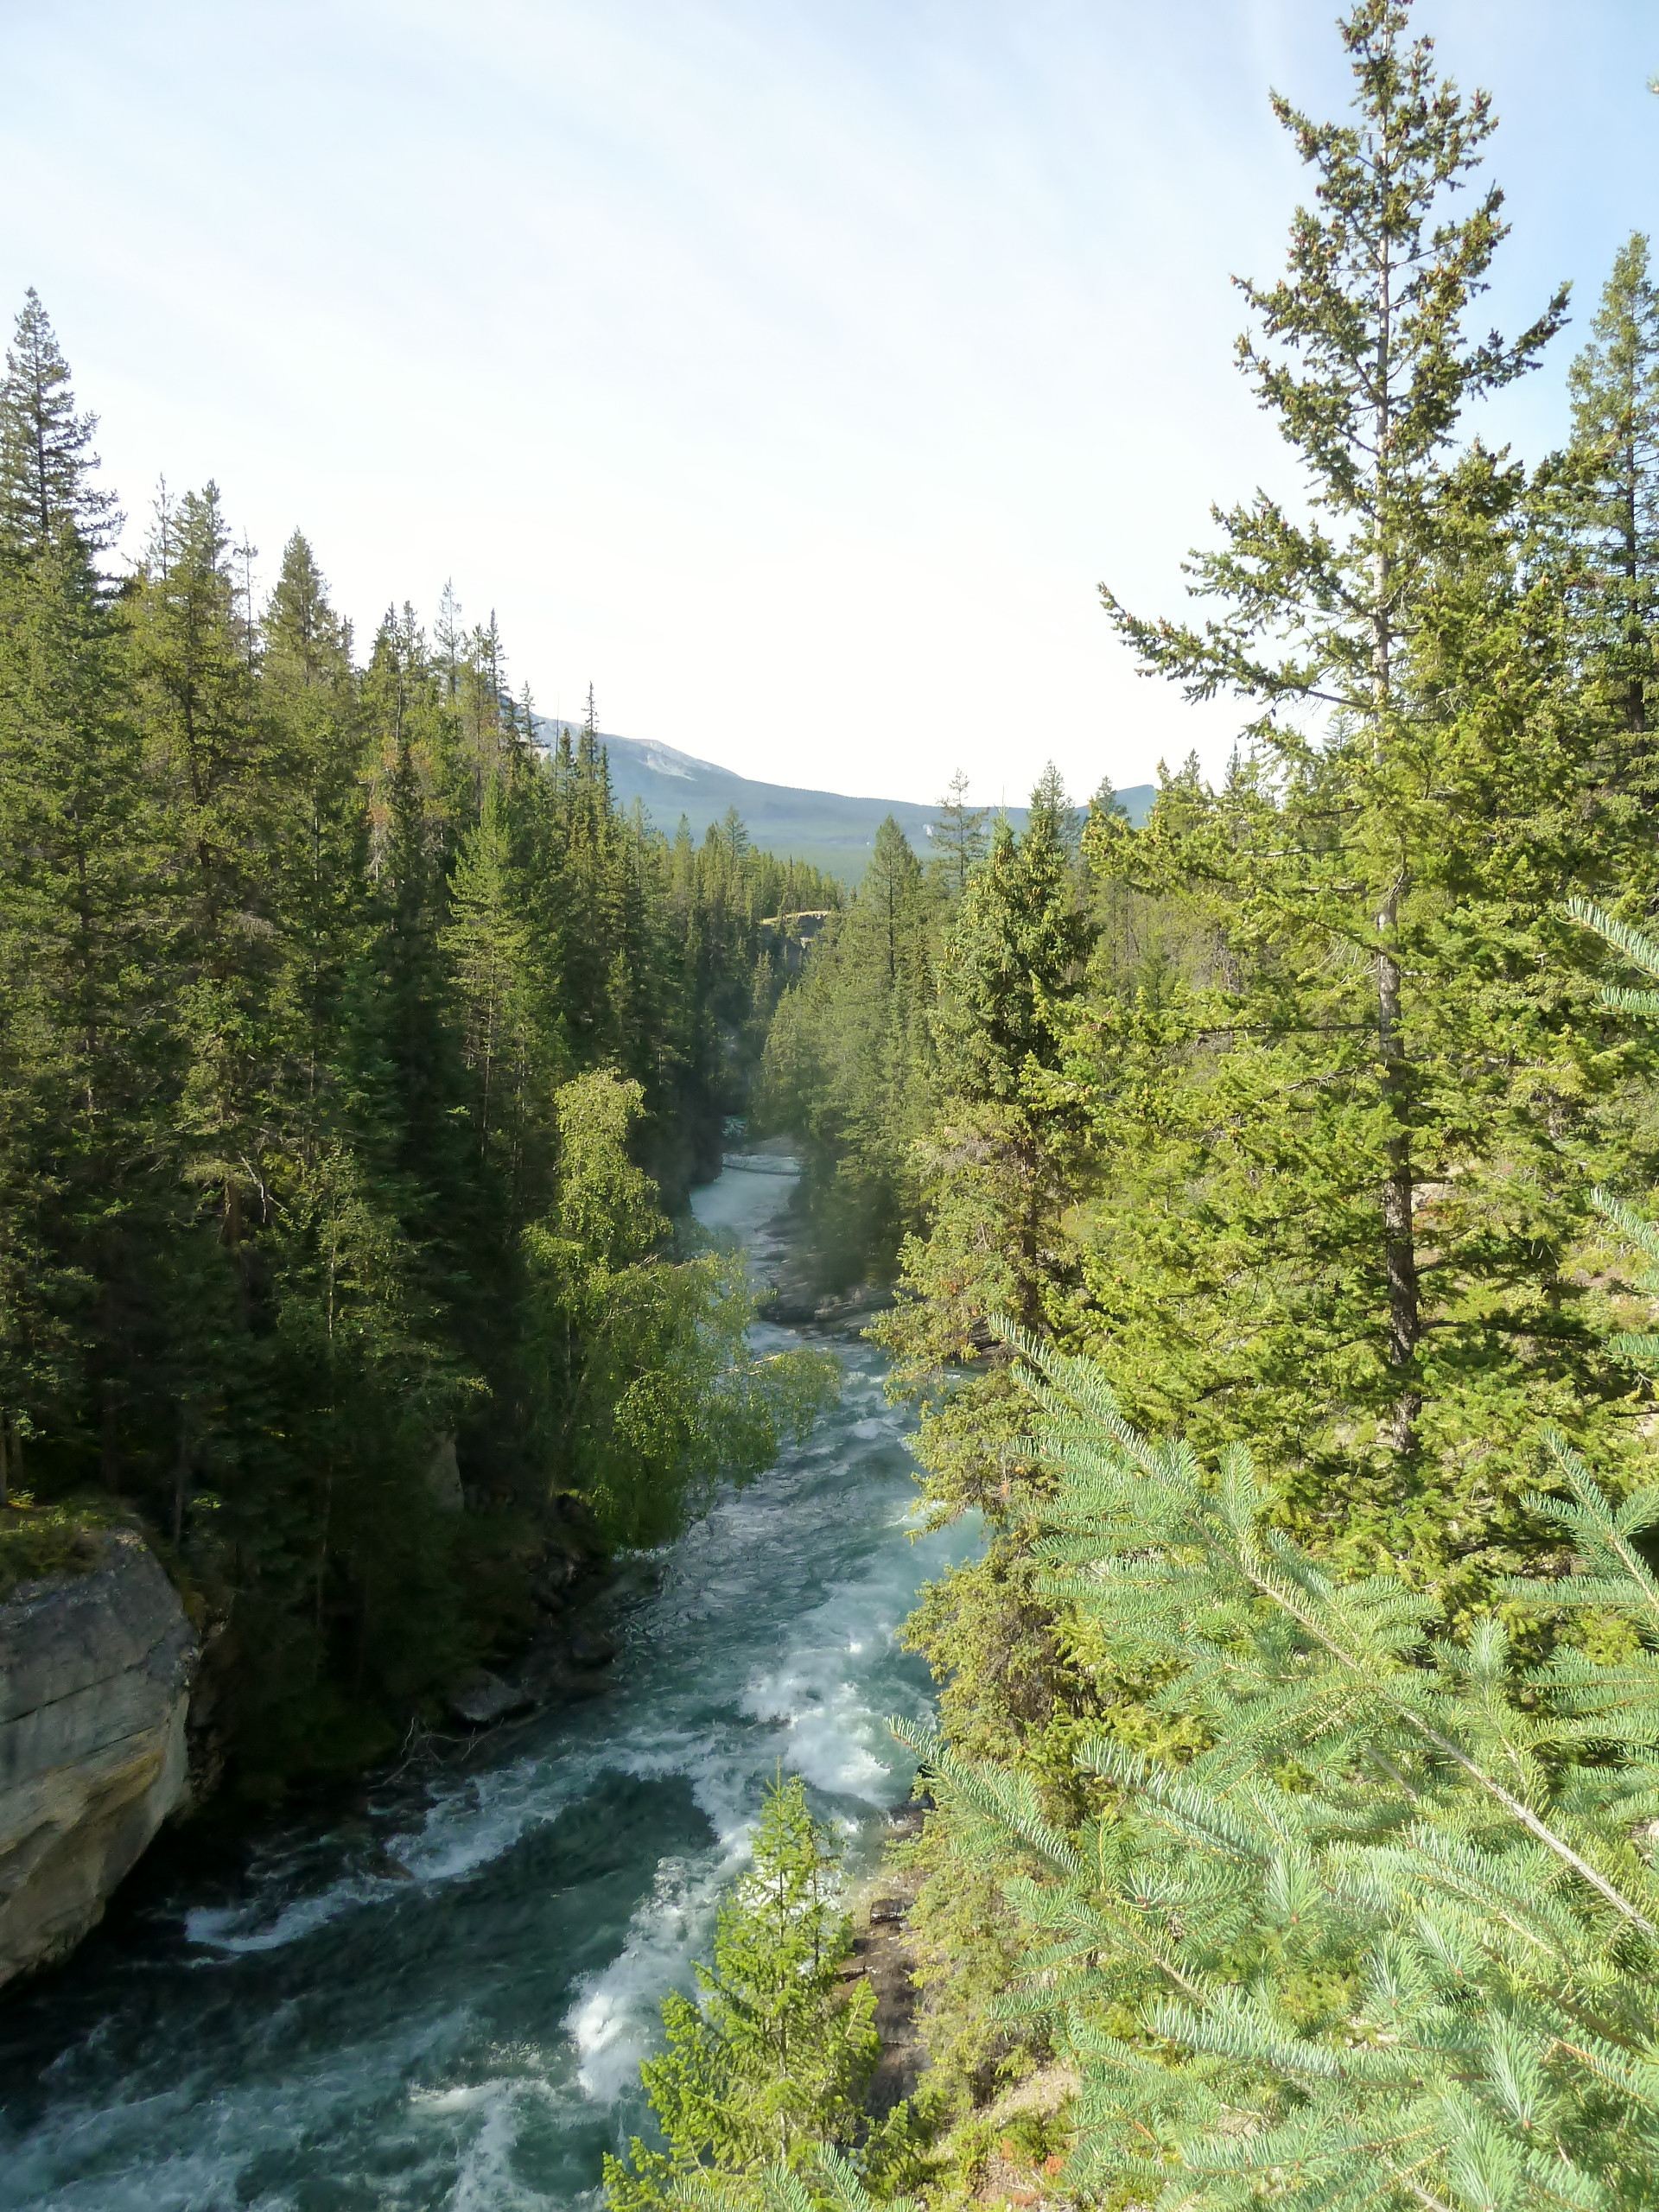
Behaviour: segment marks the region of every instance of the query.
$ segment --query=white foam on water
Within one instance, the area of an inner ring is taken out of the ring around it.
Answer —
[[[525,2183],[514,2169],[526,2090],[522,2083],[487,2083],[482,2124],[462,2151],[452,2192],[448,2201],[450,2212],[538,2212],[556,2203],[557,2200]]]
[[[527,1759],[471,1777],[459,1787],[435,1785],[420,1829],[387,1838],[382,1849],[419,1885],[435,1885],[467,1879],[511,1850],[533,1828],[545,1825],[590,1790],[606,1759],[578,1757],[561,1761],[556,1781],[546,1759]],[[278,1949],[303,1939],[348,1911],[406,1903],[409,1883],[395,1878],[353,1871],[313,1894],[288,1900],[274,1911],[263,1896],[239,1906],[190,1908],[183,1917],[189,1942],[223,1957]]]
[[[419,2022],[412,2045],[401,2023],[390,2022],[384,2037],[339,2049],[276,2080],[245,2081],[227,2090],[185,2074],[162,2093],[115,2097],[95,2107],[79,2101],[59,2106],[46,2124],[21,2143],[9,2145],[0,2165],[0,2206],[39,2206],[54,2212],[293,2212],[309,2196],[282,2187],[255,2191],[249,2175],[261,2158],[288,2156],[299,2135],[327,2138],[333,2128],[345,2133],[366,2101],[377,2101],[414,2057],[445,2065],[467,2024],[463,2011]],[[427,2184],[439,2186],[454,2153],[452,2132],[437,2147],[438,2158],[419,2160],[397,2177],[378,2177],[372,2202],[391,2212],[438,2203]],[[335,2182],[358,2181],[348,2152],[332,2172]]]
[[[185,1931],[190,1942],[220,1954],[234,1955],[280,1948],[307,1936],[354,1907],[376,1902],[402,1887],[399,1883],[352,1877],[316,1895],[296,1899],[282,1906],[270,1921],[262,1923],[260,1902],[240,1907],[195,1907],[184,1915]]]
[[[660,2038],[660,1999],[707,1954],[721,1893],[748,1859],[762,1789],[780,1764],[833,1802],[823,1808],[850,1842],[903,1793],[910,1762],[884,1726],[889,1711],[920,1718],[929,1696],[896,1639],[919,1581],[965,1554],[977,1539],[969,1527],[931,1532],[892,1451],[909,1424],[883,1397],[880,1354],[843,1345],[844,1397],[805,1446],[663,1554],[664,1602],[647,1601],[619,1668],[616,1695],[554,1722],[537,1751],[432,1789],[418,1827],[355,1841],[314,1834],[256,1855],[245,1903],[191,1907],[184,1921],[196,1964],[270,1976],[251,1955],[281,1952],[354,1912],[386,1916],[374,1945],[423,1941],[424,1899],[475,1883],[527,1835],[579,1802],[603,1808],[608,1777],[680,1783],[709,1825],[708,1846],[667,1845],[603,1965],[572,1985],[545,1955],[527,1955],[525,1990],[551,1980],[552,2010],[524,2016],[544,2046],[478,2045],[493,1999],[467,1980],[467,1963],[359,2042],[327,2019],[330,1945],[273,1988],[255,1981],[222,2046],[224,2013],[179,2012],[177,2044],[118,2061],[130,2043],[83,2029],[48,2073],[55,2094],[23,2134],[0,2126],[0,2212],[295,2212],[324,2187],[331,2203],[396,2212],[523,2212],[588,2203],[588,2131],[639,2091],[638,2064]],[[701,1217],[749,1230],[788,1203],[788,1179],[755,1174],[698,1195]],[[566,2160],[561,2196],[545,2195],[547,2158]],[[761,1344],[799,1341],[788,1332],[764,1329]],[[501,1909],[519,1910],[509,1874]],[[484,1889],[467,1911],[495,1910]],[[110,2016],[128,2018],[114,1986]],[[387,1878],[386,1858],[413,1878]]]
[[[871,1700],[872,1675],[892,1657],[902,1609],[886,1574],[874,1574],[836,1586],[822,1605],[803,1618],[780,1664],[755,1674],[745,1686],[740,1709],[756,1720],[780,1725],[789,1732],[784,1762],[827,1793],[860,1797],[875,1807],[890,1802],[893,1787],[884,1713]]]
[[[703,1859],[665,1858],[659,1863],[652,1895],[634,1911],[621,1952],[606,1968],[585,1979],[564,2023],[578,2054],[577,2080],[584,2095],[598,2104],[612,2105],[638,2086],[639,2063],[660,2041],[660,2005],[670,1988],[690,1986],[690,1961],[707,1946],[721,1895],[748,1855],[747,1834]]]
[[[64,2143],[55,2137],[41,2145],[27,2145],[9,2158],[0,2181],[0,2203],[49,2207],[51,2212],[199,2212],[243,2205],[236,2190],[238,2163],[226,2161],[214,2144],[198,2144],[184,2150],[168,2151],[165,2129],[156,2136],[154,2153],[139,2169],[120,2175],[60,2181],[58,2170]],[[266,2194],[246,2201],[251,2212],[291,2212],[292,2196]],[[84,2141],[73,2146],[79,2157],[86,2155]]]
[[[434,2120],[460,2123],[453,2138],[454,2173],[443,2201],[447,2212],[540,2212],[562,2202],[528,2183],[518,2171],[517,2155],[525,2120],[534,2108],[556,2105],[559,2088],[543,2074],[534,2071],[495,2076],[442,2091],[415,2089],[409,2097],[411,2113],[418,2124]]]
[[[599,1763],[579,1751],[556,1763],[546,1757],[526,1758],[473,1777],[459,1788],[435,1789],[426,1818],[418,1832],[391,1840],[387,1848],[420,1884],[437,1884],[465,1879],[510,1851],[532,1828],[544,1825],[592,1788]]]
[[[691,1211],[702,1226],[712,1231],[731,1230],[741,1235],[753,1233],[787,1210],[798,1179],[797,1174],[722,1174],[715,1182],[692,1192]]]

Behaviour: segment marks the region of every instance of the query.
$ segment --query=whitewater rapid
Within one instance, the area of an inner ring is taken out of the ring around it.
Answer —
[[[0,2212],[509,2212],[594,2202],[602,2154],[641,2122],[638,2061],[653,2044],[661,1997],[707,1948],[718,1895],[744,1861],[763,1785],[779,1767],[799,1773],[845,1836],[850,1868],[873,1863],[887,1811],[907,1797],[912,1772],[884,1718],[928,1711],[926,1672],[895,1641],[917,1592],[976,1541],[968,1529],[917,1536],[905,1417],[884,1401],[880,1356],[857,1340],[837,1340],[844,1395],[802,1447],[620,1583],[605,1606],[622,1647],[607,1695],[480,1740],[466,1771],[382,1785],[352,1815],[278,1828],[226,1872],[149,1875],[60,1974],[0,2001]],[[756,1244],[768,1238],[794,1187],[789,1176],[729,1169],[695,1201],[699,1218]],[[762,1324],[761,1349],[800,1339]]]

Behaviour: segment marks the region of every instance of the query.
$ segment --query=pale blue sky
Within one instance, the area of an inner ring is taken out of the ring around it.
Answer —
[[[1177,608],[1181,551],[1206,531],[1207,505],[1286,478],[1279,448],[1231,365],[1232,271],[1273,275],[1301,175],[1265,104],[1270,82],[1320,111],[1346,97],[1331,0],[0,0],[6,95],[0,133],[0,305],[39,287],[101,428],[106,474],[140,521],[161,473],[176,487],[216,476],[267,577],[296,524],[310,534],[342,607],[365,629],[391,598],[431,609],[449,575],[469,617],[498,611],[512,662],[545,710],[572,711],[592,679],[606,725],[777,779],[928,800],[961,763],[984,798],[1017,798],[1051,753],[1077,790],[1147,779],[1160,753],[1224,758],[1236,719],[1135,680],[1096,606],[1101,576],[1148,610]],[[1419,0],[1418,16],[1460,79],[1490,85],[1504,119],[1492,160],[1515,219],[1492,305],[1512,325],[1571,276],[1581,326],[1621,238],[1659,222],[1659,5],[1631,0]],[[1494,425],[1535,453],[1558,435],[1573,334]]]

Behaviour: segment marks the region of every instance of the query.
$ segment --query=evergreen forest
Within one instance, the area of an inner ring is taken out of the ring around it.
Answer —
[[[802,1151],[808,1233],[825,1280],[893,1284],[874,1334],[912,1406],[926,1511],[981,1520],[983,1550],[927,1590],[906,1632],[939,1683],[937,1731],[908,1730],[931,1812],[897,1858],[919,1886],[909,1922],[928,2064],[906,2124],[848,2123],[826,2090],[813,2138],[759,2143],[748,2063],[729,2053],[725,2126],[684,2127],[680,2030],[651,2075],[666,2146],[612,2174],[612,2201],[810,2207],[1008,2202],[1138,2207],[1613,2208],[1659,2202],[1659,1548],[1655,1451],[1659,1213],[1659,321],[1649,239],[1631,235],[1567,347],[1565,285],[1513,336],[1489,331],[1482,299],[1507,232],[1488,98],[1450,82],[1404,0],[1357,0],[1339,25],[1353,105],[1329,124],[1274,100],[1306,178],[1281,276],[1245,283],[1238,365],[1287,448],[1285,487],[1222,505],[1189,565],[1190,613],[1147,613],[1102,587],[1103,614],[1149,679],[1238,705],[1238,741],[1224,776],[1166,766],[1147,825],[1045,772],[1020,834],[951,793],[925,857],[893,825],[767,1030],[755,1111]],[[1532,373],[1565,378],[1565,442],[1530,458],[1482,435],[1493,397]]]
[[[432,625],[393,607],[364,647],[334,612],[313,548],[296,532],[263,599],[214,486],[160,498],[137,561],[113,561],[118,516],[45,308],[31,292],[18,319],[0,391],[0,1590],[71,1558],[91,1529],[136,1516],[168,1561],[208,1643],[216,1718],[210,1755],[251,1801],[385,1755],[461,1671],[524,1641],[544,1594],[615,1550],[671,1536],[720,1482],[763,1469],[831,1387],[821,1357],[752,1356],[742,1260],[697,1240],[683,1212],[690,1183],[717,1170],[724,1119],[741,1109],[778,987],[776,917],[836,903],[836,885],[751,848],[741,822],[670,837],[613,803],[590,695],[586,731],[544,744],[528,692],[512,695],[495,622],[466,628],[447,589]]]
[[[977,2203],[1148,2212],[1644,2212],[1659,2202],[1659,272],[1637,231],[1583,305],[1563,285],[1506,335],[1484,302],[1508,233],[1490,99],[1446,76],[1409,0],[1351,0],[1338,29],[1352,104],[1333,122],[1272,99],[1305,179],[1281,273],[1240,282],[1239,370],[1284,444],[1282,481],[1215,506],[1179,613],[1100,590],[1101,619],[1147,679],[1236,712],[1229,766],[1164,765],[1147,823],[1043,770],[1020,830],[952,785],[923,853],[888,819],[853,893],[721,824],[696,843],[615,804],[596,724],[548,740],[490,622],[394,607],[366,644],[333,611],[315,553],[296,533],[262,596],[215,488],[162,496],[132,562],[43,306],[26,300],[0,399],[0,1593],[123,1517],[143,1526],[216,1656],[228,1775],[251,1802],[385,1758],[461,1670],[513,1648],[571,1562],[664,1543],[811,1428],[840,1370],[818,1351],[763,1351],[744,1262],[688,1217],[732,1117],[799,1157],[795,1260],[818,1296],[859,1293],[912,1433],[925,1527],[976,1530],[900,1631],[938,1687],[932,1725],[893,1724],[918,1764],[918,1812],[893,1845],[921,2065],[910,2094],[877,2101],[882,2040],[831,1822],[781,1767],[691,1990],[670,1995],[642,2085],[655,2120],[604,2162],[613,2212],[939,2212]],[[1528,377],[1558,380],[1561,438],[1535,454],[1496,438],[1494,401]]]

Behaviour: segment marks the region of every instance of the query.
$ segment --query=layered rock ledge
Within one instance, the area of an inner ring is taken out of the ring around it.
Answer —
[[[0,1610],[0,1984],[66,1954],[96,1924],[110,1896],[184,1796],[187,1786],[186,1716],[198,1642],[175,1592],[156,1558],[134,1533],[100,1537],[96,1562],[88,1573],[21,1586]]]

